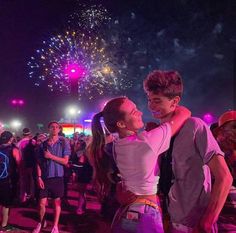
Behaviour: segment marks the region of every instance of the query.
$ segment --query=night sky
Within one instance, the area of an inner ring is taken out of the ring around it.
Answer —
[[[103,101],[113,96],[126,95],[136,102],[139,108],[144,111],[144,121],[152,119],[146,107],[146,99],[142,89],[142,81],[149,72],[155,69],[177,70],[181,73],[184,83],[184,94],[182,102],[192,110],[193,115],[201,117],[207,112],[212,113],[215,118],[228,109],[235,109],[236,35],[236,2],[227,0],[222,1],[194,0],[169,0],[164,1],[150,0],[123,1],[119,0],[95,1],[57,0],[1,0],[0,6],[0,122],[8,123],[14,118],[19,118],[24,122],[24,126],[30,127],[36,133],[36,123],[46,123],[51,120],[65,119],[65,107],[74,100],[82,111],[79,121],[89,117],[94,112],[99,111],[99,107]],[[82,99],[77,101],[73,95],[56,91],[51,92],[47,87],[47,80],[39,87],[34,85],[38,77],[29,78],[29,68],[27,64],[37,49],[42,48],[42,41],[46,41],[55,35],[63,33],[68,26],[68,17],[72,14],[95,5],[99,5],[107,9],[110,19],[109,23],[96,30],[93,34],[98,34],[106,41],[106,45],[112,52],[117,70],[123,70],[120,79],[127,80],[127,83],[132,82],[132,86],[123,90],[108,91],[103,95],[98,95],[90,101],[85,94],[81,93]],[[17,110],[9,104],[13,98],[21,98],[25,100],[25,105]]]

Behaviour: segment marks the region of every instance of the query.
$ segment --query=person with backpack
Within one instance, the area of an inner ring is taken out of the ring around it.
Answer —
[[[1,218],[2,220],[0,228],[0,231],[7,231],[12,229],[12,228],[8,223],[9,213],[10,207],[13,203],[15,194],[13,186],[14,186],[15,174],[20,163],[20,156],[19,151],[13,143],[14,138],[12,133],[8,131],[5,131],[1,133],[0,138],[0,205],[2,208]]]
[[[36,227],[33,231],[33,233],[39,233],[46,224],[44,216],[45,216],[45,211],[46,203],[49,196],[53,199],[54,209],[54,216],[53,227],[51,233],[59,233],[58,226],[61,210],[61,199],[64,194],[64,171],[63,167],[68,164],[69,158],[71,151],[69,141],[63,137],[59,136],[60,129],[60,125],[57,121],[53,121],[48,124],[49,134],[49,138],[41,144],[38,150],[37,165],[37,182],[39,189],[39,221]]]
[[[33,139],[30,131],[29,128],[24,128],[22,132],[23,132],[23,137],[17,144],[18,149],[19,147],[21,158],[20,181],[20,201],[23,205],[24,204],[29,201],[33,201],[35,197],[35,190],[34,173],[36,168],[35,149],[36,145],[36,141]]]

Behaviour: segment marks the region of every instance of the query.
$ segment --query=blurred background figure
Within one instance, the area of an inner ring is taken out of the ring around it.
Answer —
[[[78,165],[82,166],[80,168],[79,167],[77,172],[78,182],[78,204],[76,212],[79,215],[83,214],[85,212],[86,208],[86,191],[88,187],[88,185],[91,181],[92,179],[93,171],[92,167],[89,162],[88,159],[86,152],[86,142],[80,138],[75,145],[75,152],[77,155]]]
[[[13,204],[14,199],[16,193],[14,189],[17,174],[16,173],[20,163],[20,156],[19,151],[13,143],[14,138],[12,133],[8,131],[5,131],[1,133],[0,138],[0,207],[2,207],[1,220],[2,220],[0,228],[0,232],[3,232],[13,230],[12,226],[8,225],[8,221],[10,208]]]
[[[218,122],[219,126],[217,130],[217,140],[221,148],[224,152],[226,161],[233,177],[233,184],[231,188],[223,209],[222,210],[218,223],[219,227],[219,232],[226,232],[230,233],[232,232],[236,232],[236,111],[228,111],[221,115]]]
[[[29,128],[24,128],[22,132],[22,134],[23,138],[18,142],[17,146],[19,149],[21,158],[20,171],[20,202],[23,204],[30,200],[33,200],[35,195],[35,184],[33,176],[33,171],[35,170],[36,166],[35,150],[36,142],[33,138],[31,132]]]

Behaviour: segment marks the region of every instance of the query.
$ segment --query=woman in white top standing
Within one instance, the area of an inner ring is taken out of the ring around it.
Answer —
[[[109,188],[109,180],[106,173],[107,165],[108,165],[104,148],[105,142],[105,138],[100,120],[102,116],[106,127],[110,133],[118,133],[119,139],[115,140],[113,146],[113,156],[120,173],[126,189],[136,194],[137,198],[135,202],[120,211],[120,217],[115,223],[112,232],[119,233],[160,233],[164,232],[162,222],[161,211],[157,194],[156,196],[159,170],[158,156],[169,148],[171,136],[176,133],[188,117],[190,117],[190,111],[183,107],[178,107],[175,114],[169,123],[165,123],[154,129],[149,132],[145,131],[138,133],[139,130],[143,128],[144,124],[142,118],[142,112],[140,112],[132,101],[125,97],[120,97],[111,100],[107,103],[102,112],[95,115],[92,122],[92,128],[93,140],[91,146],[91,154],[95,170],[96,179],[100,186],[101,193],[105,194]]]

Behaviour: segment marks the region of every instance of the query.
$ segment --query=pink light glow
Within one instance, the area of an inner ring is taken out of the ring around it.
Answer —
[[[24,105],[24,100],[20,99],[13,99],[11,102],[12,105],[19,106]]]
[[[19,100],[18,102],[21,106],[22,104],[23,106],[24,102],[23,100]]]
[[[83,77],[85,74],[86,73],[85,68],[77,64],[70,64],[66,67],[65,72],[70,78],[76,78]]]
[[[13,100],[10,102],[14,105],[18,104],[17,103],[17,100]]]
[[[211,124],[214,122],[214,118],[212,114],[210,113],[206,113],[205,115],[204,113],[203,119],[206,123],[210,125]]]

